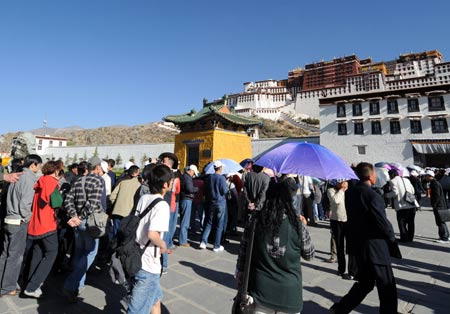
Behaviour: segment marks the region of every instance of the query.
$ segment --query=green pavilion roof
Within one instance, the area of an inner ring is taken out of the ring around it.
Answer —
[[[163,120],[169,122],[179,125],[196,122],[210,116],[214,115],[222,118],[232,123],[239,125],[250,126],[259,125],[262,123],[260,119],[238,115],[237,114],[221,112],[220,110],[225,106],[223,105],[211,105],[203,107],[199,112],[192,110],[189,113],[180,115],[172,115],[164,117]]]

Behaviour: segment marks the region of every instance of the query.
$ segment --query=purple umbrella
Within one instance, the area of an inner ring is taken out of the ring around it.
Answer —
[[[291,174],[296,174],[315,177],[327,180],[334,179],[357,179],[357,177],[352,169],[338,156],[328,149],[320,145],[306,142],[289,142],[275,148],[260,156],[255,163],[258,165],[273,169],[276,173]]]

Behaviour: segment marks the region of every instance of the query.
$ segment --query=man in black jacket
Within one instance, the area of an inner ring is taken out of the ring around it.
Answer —
[[[435,241],[438,243],[449,244],[449,232],[444,217],[441,217],[440,211],[444,211],[447,210],[447,205],[443,189],[440,183],[435,179],[435,175],[433,171],[427,170],[425,173],[425,178],[430,184],[430,201],[433,211],[435,218],[436,225],[438,226],[438,231],[439,239]]]
[[[189,165],[185,170],[185,172],[181,178],[180,199],[181,218],[179,240],[179,246],[184,247],[189,247],[190,245],[188,242],[188,230],[190,226],[190,219],[192,206],[192,202],[196,193],[198,188],[193,186],[193,177],[198,175],[198,168],[194,165]]]
[[[397,292],[395,280],[391,265],[391,254],[396,257],[401,257],[392,226],[386,216],[384,202],[381,196],[372,189],[372,185],[376,182],[376,175],[373,165],[368,163],[360,163],[356,168],[356,173],[360,180],[357,184],[346,192],[345,206],[347,210],[348,226],[348,251],[356,257],[357,267],[357,272],[356,276],[358,280],[344,297],[330,309],[333,314],[350,313],[366,296],[372,290],[376,283],[380,302],[380,313],[385,314],[397,313]]]

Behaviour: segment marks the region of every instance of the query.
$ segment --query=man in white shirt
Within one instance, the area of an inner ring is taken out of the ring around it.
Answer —
[[[160,302],[163,296],[160,284],[161,264],[160,256],[167,251],[167,247],[163,239],[164,232],[168,232],[170,212],[169,204],[166,202],[158,202],[148,214],[141,219],[136,234],[136,241],[140,244],[142,248],[146,247],[142,257],[142,267],[135,277],[135,281],[130,302],[128,309],[128,314],[145,313],[161,314],[161,306]],[[148,184],[150,190],[150,194],[144,194],[139,201],[136,211],[136,215],[145,210],[149,204],[157,198],[164,198],[165,193],[171,190],[173,177],[173,173],[170,168],[164,165],[158,165],[152,170]]]

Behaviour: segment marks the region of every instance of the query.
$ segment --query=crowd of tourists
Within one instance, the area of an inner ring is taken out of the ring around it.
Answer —
[[[350,313],[376,285],[380,298],[380,313],[397,313],[397,291],[391,265],[391,257],[401,257],[397,242],[409,242],[414,240],[415,225],[414,220],[423,195],[429,196],[438,229],[438,243],[450,243],[446,221],[450,220],[447,207],[450,196],[450,180],[448,171],[428,168],[421,174],[414,170],[406,177],[394,169],[389,170],[389,181],[382,187],[376,186],[376,168],[371,164],[361,163],[353,168],[359,180],[340,179],[325,181],[312,177],[287,174],[277,176],[249,160],[240,173],[224,173],[224,164],[219,160],[212,162],[213,173],[206,175],[193,164],[179,170],[178,157],[171,153],[164,153],[155,161],[148,160],[141,170],[131,159],[118,177],[114,171],[115,161],[101,159],[95,156],[86,161],[65,166],[61,160],[43,162],[40,156],[32,154],[15,162],[9,174],[2,174],[1,217],[2,221],[0,267],[0,296],[14,296],[20,293],[28,297],[39,298],[44,294],[41,287],[52,270],[68,272],[62,288],[68,302],[76,302],[85,282],[87,272],[92,265],[107,267],[114,283],[122,285],[129,293],[128,313],[160,313],[162,294],[160,276],[167,274],[174,248],[189,249],[193,244],[192,238],[198,235],[201,239],[196,249],[204,250],[212,243],[212,251],[218,254],[223,251],[229,237],[238,235],[238,226],[243,229],[235,276],[240,287],[246,279],[251,299],[245,300],[248,313],[300,313],[302,309],[300,258],[313,259],[315,248],[306,226],[316,227],[319,221],[330,221],[330,257],[327,262],[337,264],[336,274],[355,283],[347,295],[332,307],[332,313]],[[141,252],[138,270],[131,275],[114,249],[126,219],[132,215],[140,218],[134,235]],[[88,219],[104,211],[109,217],[105,232],[97,236],[89,232]],[[391,223],[386,219],[385,206],[390,206],[396,211],[400,237],[396,239]],[[254,234],[252,255],[248,256],[249,235]],[[245,279],[246,263],[250,265],[250,273]]]

